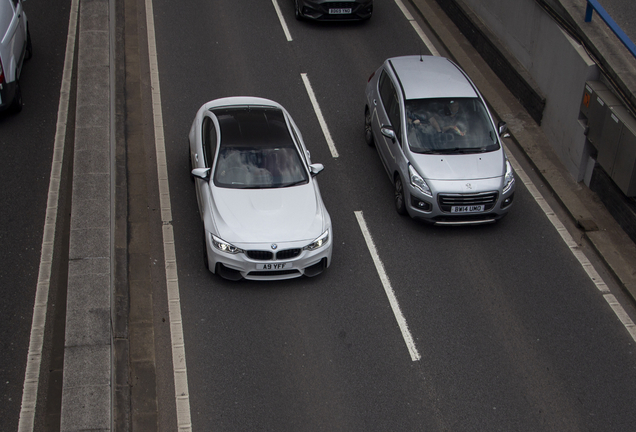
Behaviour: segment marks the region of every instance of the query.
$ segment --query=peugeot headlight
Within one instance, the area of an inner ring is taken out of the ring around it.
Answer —
[[[506,159],[506,170],[504,178],[503,193],[504,194],[506,194],[511,188],[514,184],[515,181],[512,167],[508,159]]]
[[[225,252],[231,254],[237,254],[243,252],[243,250],[219,238],[214,235],[212,235],[212,239],[214,247],[223,252]]]
[[[419,174],[412,165],[409,164],[409,170],[410,184],[422,191],[426,196],[432,197],[432,193],[428,185],[425,181]]]
[[[318,249],[323,246],[328,242],[329,238],[329,230],[327,230],[317,238],[311,243],[302,249],[312,251]]]

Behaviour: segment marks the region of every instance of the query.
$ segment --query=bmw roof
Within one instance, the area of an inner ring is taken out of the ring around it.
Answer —
[[[476,92],[471,83],[457,65],[446,58],[434,56],[416,56],[393,57],[387,60],[399,78],[403,88],[406,99],[441,98],[478,97]]]

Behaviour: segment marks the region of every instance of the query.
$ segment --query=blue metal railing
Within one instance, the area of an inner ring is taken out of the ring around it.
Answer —
[[[587,0],[587,6],[585,16],[585,22],[591,22],[593,13],[595,10],[598,14],[613,32],[631,53],[636,59],[636,46],[633,42],[616,23],[600,4],[597,0]]]

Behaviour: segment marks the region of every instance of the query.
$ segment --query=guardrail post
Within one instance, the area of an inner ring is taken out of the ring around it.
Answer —
[[[587,5],[586,10],[584,22],[591,22],[594,10],[594,8],[590,1],[587,1]]]

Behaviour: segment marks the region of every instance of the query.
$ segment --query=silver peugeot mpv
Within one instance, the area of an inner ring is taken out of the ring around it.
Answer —
[[[515,187],[514,174],[501,142],[501,136],[508,130],[504,121],[496,126],[482,96],[464,71],[447,58],[432,56],[406,56],[387,59],[369,78],[366,89],[365,120],[365,138],[368,144],[375,147],[395,189],[394,197],[396,212],[437,224],[476,224],[493,222],[505,216],[512,204]]]

